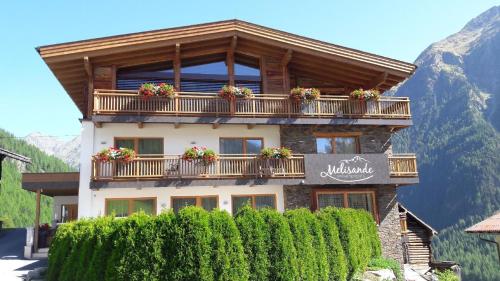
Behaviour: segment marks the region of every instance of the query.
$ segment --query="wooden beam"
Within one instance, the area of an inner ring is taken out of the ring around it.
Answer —
[[[213,129],[217,129],[220,125],[220,123],[213,123],[212,126]]]
[[[98,128],[102,128],[103,125],[102,122],[94,122],[95,127]]]
[[[388,73],[386,72],[382,72],[374,78],[366,85],[366,89],[372,89],[377,88],[385,82],[388,76]]]
[[[84,56],[83,60],[84,62],[84,66],[87,76],[87,77],[91,78],[92,76],[92,70],[89,58],[88,56]]]
[[[284,94],[288,94],[290,91],[290,78],[289,72],[288,65],[292,57],[293,50],[289,49],[288,50],[283,57],[281,63],[282,68],[282,72],[283,78],[282,77],[283,83],[283,88]]]
[[[178,42],[175,46],[175,53],[173,65],[174,67],[174,86],[177,91],[180,91],[181,89],[180,74],[181,76],[180,70],[181,72],[181,64],[180,49],[180,45]]]
[[[250,130],[254,128],[256,125],[257,124],[247,124],[247,128]]]
[[[144,123],[142,122],[138,122],[137,125],[139,129],[145,128],[144,127]]]
[[[283,66],[287,66],[290,61],[292,57],[293,51],[290,49],[288,49],[286,53],[284,55],[281,61],[281,65]]]
[[[231,43],[227,52],[226,58],[226,62],[228,70],[229,81],[229,85],[233,86],[235,85],[235,81],[234,76],[235,76],[234,65],[234,55],[237,43],[237,37],[233,35],[231,42]]]
[[[259,61],[260,67],[261,76],[262,82],[262,88],[263,94],[266,94],[268,90],[267,75],[266,64],[266,60],[264,56],[261,56]]]
[[[36,194],[36,203],[34,228],[33,243],[34,248],[34,252],[37,252],[38,250],[38,244],[39,234],[38,236],[40,221],[40,205],[41,193],[41,189],[37,189]]]
[[[174,128],[176,129],[180,128],[181,124],[179,123],[174,123]]]

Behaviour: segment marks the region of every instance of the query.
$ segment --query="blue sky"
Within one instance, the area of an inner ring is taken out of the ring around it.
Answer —
[[[406,61],[411,62],[430,44],[458,31],[471,19],[494,5],[499,5],[500,1],[479,0],[471,1],[464,0],[374,1],[274,1],[270,0],[264,1],[114,1],[10,1],[2,1],[0,8],[0,81],[3,88],[0,93],[0,127],[22,137],[35,130],[48,135],[71,137],[80,133],[79,112],[35,50],[37,46],[83,39],[236,18],[297,34]]]

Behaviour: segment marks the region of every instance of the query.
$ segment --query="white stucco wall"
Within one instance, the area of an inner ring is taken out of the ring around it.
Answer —
[[[218,196],[219,208],[232,213],[232,204],[231,195],[259,194],[271,194],[276,195],[276,204],[277,210],[284,212],[283,190],[282,186],[267,186],[229,186],[209,187],[211,186],[185,187],[178,188],[172,187],[157,187],[137,189],[133,188],[117,188],[103,189],[96,191],[92,191],[93,197],[93,206],[91,216],[95,217],[100,216],[105,214],[105,198],[130,198],[151,197],[156,198],[157,206],[157,213],[171,208],[171,196],[202,196],[207,195],[214,196]]]
[[[194,146],[203,146],[219,151],[219,137],[260,137],[264,138],[264,147],[280,146],[280,135],[279,126],[270,125],[256,126],[250,130],[246,125],[220,125],[217,129],[213,129],[212,125],[194,124],[181,124],[180,128],[175,129],[173,124],[147,124],[141,129],[135,124],[110,124],[106,123],[100,128],[95,128],[94,149],[94,154],[100,150],[114,145],[114,137],[160,137],[164,138],[164,154],[170,155],[175,154],[182,154],[186,148]]]
[[[62,205],[73,204],[78,204],[78,196],[54,196],[53,199],[53,220],[56,221],[60,222],[62,217],[61,211],[61,207]]]
[[[91,157],[103,148],[114,146],[114,137],[156,137],[164,139],[164,155],[181,155],[186,148],[194,146],[205,146],[219,152],[219,137],[255,137],[264,138],[264,147],[280,146],[280,133],[279,126],[273,125],[266,125],[256,126],[250,129],[245,125],[221,125],[215,129],[210,124],[182,124],[177,130],[173,124],[144,124],[144,128],[140,128],[134,123],[116,123],[112,124],[108,123],[103,124],[102,128],[96,128],[91,121],[82,121],[82,137],[80,167],[80,183],[78,203],[78,218],[93,217],[103,215],[105,198],[157,197],[157,208],[159,213],[163,208],[170,208],[170,196],[219,195],[219,208],[231,211],[231,195],[246,194],[277,194],[277,209],[283,212],[283,186],[258,186],[254,187],[246,186],[204,187],[183,187],[179,188],[169,187],[160,187],[136,189],[132,188],[119,188],[95,190],[90,190],[91,164]]]

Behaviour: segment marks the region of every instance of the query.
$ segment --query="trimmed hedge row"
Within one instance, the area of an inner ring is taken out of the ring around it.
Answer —
[[[225,211],[216,210],[208,213],[201,208],[186,207],[177,214],[166,212],[154,217],[143,214],[135,214],[125,219],[116,219],[109,217],[78,221],[59,226],[49,252],[49,267],[47,277],[48,281],[85,280],[154,280],[244,281],[271,280],[283,281],[310,280],[348,280],[354,272],[364,269],[372,258],[380,257],[380,243],[375,223],[369,213],[360,210],[327,208],[314,214],[305,209],[290,210],[282,214],[268,209],[257,211],[245,206],[234,218]]]

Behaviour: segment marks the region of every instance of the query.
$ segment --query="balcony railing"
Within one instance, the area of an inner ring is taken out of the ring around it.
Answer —
[[[102,180],[107,181],[111,180],[170,179],[215,179],[238,178],[305,178],[304,155],[294,155],[288,159],[262,159],[258,156],[254,155],[220,155],[218,161],[211,164],[205,165],[200,161],[188,161],[184,160],[178,155],[154,156],[141,155],[130,162],[108,161],[108,162],[92,159],[92,179],[97,181]],[[390,177],[418,177],[416,161],[416,156],[413,154],[400,154],[389,156]]]
[[[286,95],[257,95],[248,99],[237,99],[232,102],[223,99],[212,93],[203,93],[181,92],[175,97],[171,99],[163,97],[151,97],[146,100],[135,91],[113,90],[95,90],[93,114],[109,114],[113,115],[120,114],[161,115],[172,116],[221,116],[244,117],[321,118],[373,118],[406,119],[411,118],[409,99],[405,97],[382,97],[376,101],[363,101],[353,100],[346,96],[324,96],[309,103],[298,103],[290,100]]]
[[[418,175],[416,158],[416,154],[396,154],[389,157],[390,173],[391,177],[417,177]]]
[[[105,162],[94,159],[92,161],[93,170],[92,177],[95,180],[145,179],[165,178],[180,179],[178,178],[192,179],[199,178],[203,179],[210,178],[240,178],[244,177],[255,178],[269,178],[273,177],[280,178],[297,178],[304,177],[305,173],[303,155],[294,155],[288,159],[261,159],[257,156],[233,155],[220,155],[218,160],[211,164],[206,165],[200,161],[190,161],[184,160],[178,155],[168,155],[159,157],[147,156],[141,156],[136,158],[130,162],[113,161]]]

